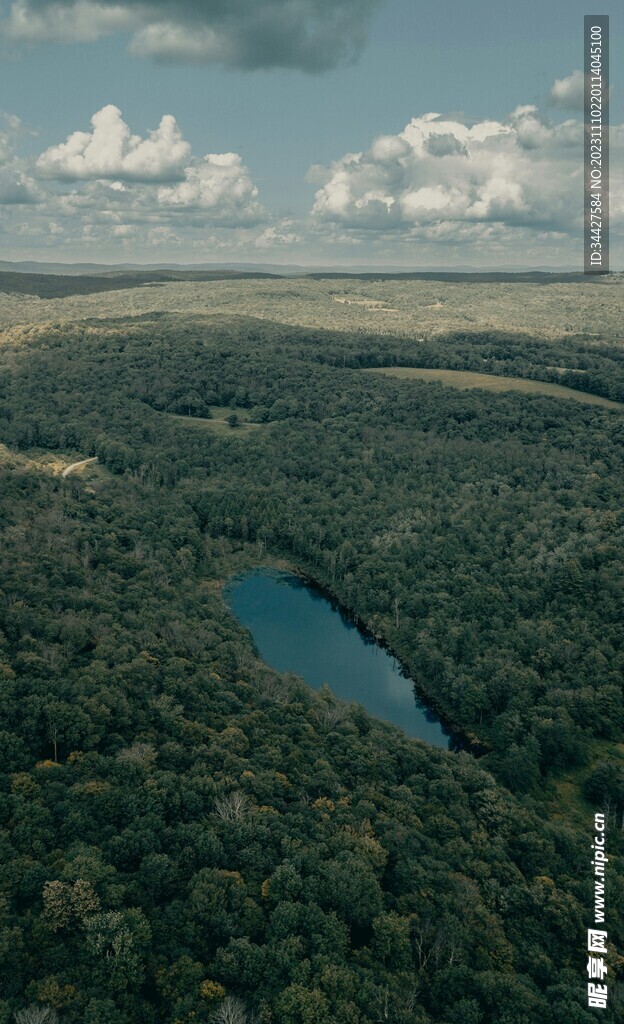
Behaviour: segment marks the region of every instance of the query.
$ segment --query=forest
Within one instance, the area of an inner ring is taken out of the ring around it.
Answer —
[[[578,336],[550,341],[494,330],[450,332],[415,345],[407,338],[306,328],[252,317],[153,314],[13,327],[0,338],[0,822],[0,1024],[209,1024],[590,1024],[597,1016],[586,1005],[586,933],[592,910],[591,837],[594,811],[606,814],[609,1003],[600,1020],[621,1020],[624,913],[624,721],[622,607],[624,548],[624,412],[546,396],[468,390],[362,372],[380,366],[431,366],[548,380],[624,402],[624,349]],[[261,564],[283,564],[314,579],[402,659],[416,687],[467,740],[460,753],[433,749],[350,704],[337,715],[333,696],[266,667],[220,597],[223,584],[238,569]],[[53,472],[49,458],[66,463],[98,456],[85,476]],[[212,430],[215,409],[228,425]]]
[[[134,288],[180,281],[206,282],[223,280],[270,279],[276,276],[269,273],[226,270],[202,271],[188,271],[162,270],[142,271],[120,270],[96,274],[59,274],[0,271],[0,292],[37,296],[41,298],[60,298],[71,295],[79,295]]]
[[[275,280],[282,275],[259,270],[251,271],[225,269],[203,270],[174,269],[142,270],[123,269],[78,274],[12,271],[0,270],[0,293],[34,295],[43,298],[60,298],[73,295],[83,295],[184,281],[197,283],[221,281],[254,280]],[[499,282],[536,284],[541,285],[586,283],[585,275],[574,273],[529,272],[519,273],[458,273],[432,272],[410,273],[361,273],[315,272],[295,275],[299,279],[308,279],[314,281],[397,281],[403,283],[407,281],[439,281],[478,284]]]

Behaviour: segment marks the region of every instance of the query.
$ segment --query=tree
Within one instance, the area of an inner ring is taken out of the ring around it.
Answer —
[[[58,1024],[58,1015],[55,1010],[49,1007],[32,1005],[15,1013],[15,1018],[16,1024]]]
[[[143,976],[143,957],[151,936],[149,925],[141,911],[134,909],[120,911],[111,911],[95,914],[89,917],[85,924],[86,946],[95,958],[97,973],[101,981],[107,984],[113,984],[115,988],[122,989],[130,985],[139,984]]]
[[[211,1019],[215,1024],[247,1024],[249,1017],[244,1003],[236,997],[227,996],[212,1014]]]
[[[282,1024],[331,1024],[332,1018],[326,996],[320,989],[310,989],[299,984],[295,984],[285,989],[278,999],[278,1006],[279,1018]]]
[[[238,790],[217,799],[215,802],[215,812],[221,820],[232,822],[240,821],[248,815],[250,811],[250,801],[246,794]]]

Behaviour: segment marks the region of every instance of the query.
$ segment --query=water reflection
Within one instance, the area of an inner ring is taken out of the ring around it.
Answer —
[[[261,658],[277,671],[295,673],[316,689],[326,682],[335,695],[344,700],[363,704],[369,713],[399,726],[409,735],[443,748],[457,747],[434,713],[423,705],[396,659],[361,630],[320,590],[293,574],[260,568],[235,577],[226,588],[225,596],[238,620],[250,631]]]

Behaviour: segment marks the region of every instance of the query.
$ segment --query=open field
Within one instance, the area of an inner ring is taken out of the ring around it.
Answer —
[[[374,310],[379,311],[396,312],[396,310],[390,307],[380,300],[370,299],[353,298],[338,296],[333,296],[334,301],[344,305],[352,305],[361,306],[370,311]]]
[[[621,344],[624,337],[624,277],[618,275],[608,279],[546,285],[518,283],[478,283],[419,280],[377,280],[247,279],[194,282],[178,281],[160,285],[44,300],[30,295],[0,294],[0,325],[7,328],[17,324],[55,322],[98,317],[132,317],[152,312],[242,315],[308,327],[410,337],[417,341],[424,337],[458,331],[498,330],[527,332],[546,340],[572,334],[584,334],[599,345],[604,340]]]
[[[592,804],[583,796],[583,786],[591,772],[586,764],[563,771],[552,784],[552,796],[549,800],[550,812],[554,820],[573,821],[582,829],[592,814]],[[590,746],[589,764],[594,765],[600,762],[609,761],[619,764],[620,769],[624,771],[624,744],[609,740],[595,739]]]
[[[399,367],[383,367],[364,370],[363,372],[378,373],[402,379],[415,379],[432,382],[437,382],[460,389],[476,388],[498,393],[512,390],[528,394],[536,394],[568,399],[613,409],[624,410],[624,403],[616,402],[601,396],[575,390],[558,384],[523,378],[517,378],[472,372],[445,369]]]
[[[211,407],[211,418],[188,416],[176,414],[166,414],[171,421],[177,422],[186,427],[198,427],[209,430],[218,435],[230,438],[250,436],[254,431],[264,428],[264,424],[249,422],[247,411],[239,408],[233,409],[226,406]],[[228,418],[234,412],[238,418],[238,424],[234,426],[229,425]]]

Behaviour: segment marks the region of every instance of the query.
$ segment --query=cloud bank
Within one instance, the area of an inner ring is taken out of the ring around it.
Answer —
[[[73,131],[65,142],[49,147],[31,164],[17,156],[14,146],[22,130],[17,118],[5,117],[0,123],[0,207],[4,207],[5,215],[0,214],[0,229],[12,235],[12,243],[40,247],[64,245],[69,250],[87,245],[101,251],[138,245],[144,250],[175,251],[182,247],[223,249],[230,242],[253,245],[259,231],[265,230],[271,219],[259,200],[258,190],[240,155],[230,152],[194,156],[173,115],[163,115],[157,128],[143,136],[132,133],[117,106],[107,105],[93,115],[91,131]],[[7,211],[12,206],[21,208],[31,205],[28,217],[11,218]]]
[[[265,208],[251,172],[238,152],[217,152],[194,156],[173,115],[165,114],[155,130],[134,135],[117,107],[106,105],[93,116],[90,131],[76,131],[29,161],[18,154],[20,139],[25,133],[17,117],[0,117],[0,226],[21,258],[33,258],[34,250],[62,246],[64,252],[92,258],[195,261],[227,257],[249,260],[257,253],[301,262],[346,261],[411,264],[575,263],[581,258],[583,131],[580,119],[549,120],[534,105],[520,106],[501,121],[428,113],[412,118],[400,132],[376,136],[365,151],[344,153],[328,166],[313,165],[307,179],[316,191],[310,208],[296,217],[288,210],[272,213]],[[624,214],[624,125],[611,127],[611,244],[613,261],[621,261]],[[555,83],[552,92],[562,104],[574,101],[575,74]]]
[[[227,225],[254,224],[265,218],[266,214],[258,200],[258,190],[240,156],[233,152],[208,154],[202,158],[193,158],[190,144],[183,138],[175,118],[168,114],[163,116],[157,129],[144,138],[132,134],[119,109],[108,104],[92,116],[92,132],[74,131],[64,143],[47,148],[36,160],[35,169],[40,178],[66,183],[91,182],[93,187],[61,194],[59,200],[65,212],[76,211],[86,204],[92,206],[96,195],[103,206],[105,215],[111,217],[122,212],[137,221],[143,218],[166,217],[173,212],[184,213],[196,223],[212,222]]]
[[[571,119],[557,124],[547,121],[533,105],[518,107],[505,121],[475,120],[430,113],[412,119],[399,134],[377,137],[366,152],[347,153],[327,167],[312,167],[308,180],[319,185],[311,214],[318,225],[334,225],[361,236],[381,233],[433,240],[505,235],[518,231],[561,234],[577,232],[582,222],[582,124]]]
[[[3,33],[12,40],[39,43],[53,41],[86,42],[120,32],[131,32],[130,53],[165,61],[200,63],[217,62],[240,69],[294,68],[308,72],[320,72],[355,60],[363,47],[371,14],[382,0],[226,0],[62,0],[15,0],[2,26]]]

